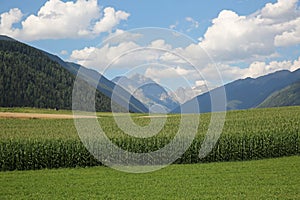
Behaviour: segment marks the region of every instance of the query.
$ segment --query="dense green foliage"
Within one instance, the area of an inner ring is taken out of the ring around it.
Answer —
[[[270,95],[266,100],[262,102],[262,103],[258,106],[263,108],[266,107],[272,107],[289,106],[293,106],[300,105],[300,81],[297,82],[279,91],[277,91]]]
[[[221,161],[245,160],[267,158],[294,155],[300,155],[300,107],[287,107],[283,108],[262,109],[243,111],[234,111],[228,112],[226,122],[221,137],[211,153],[203,159],[198,159],[198,153],[203,139],[210,121],[210,114],[206,114],[200,115],[201,122],[199,128],[198,133],[192,144],[183,156],[176,161],[176,163],[191,163]],[[87,151],[79,139],[72,120],[36,119],[29,119],[25,120],[17,119],[0,119],[1,128],[0,133],[1,143],[0,170],[31,169],[83,166],[90,166],[100,164]],[[126,134],[119,128],[110,115],[103,115],[99,119],[102,128],[110,139],[121,148],[134,152],[147,152],[156,150],[164,146],[171,141],[178,129],[179,115],[169,115],[166,123],[163,129],[155,136],[143,139],[139,138],[134,138]],[[141,125],[145,125],[150,122],[148,118],[139,118],[139,115],[132,115],[135,122]],[[101,151],[99,144],[92,144],[96,149]],[[169,155],[161,155],[161,159]]]
[[[0,106],[5,107],[25,107],[48,108],[71,109],[72,105],[72,90],[75,79],[75,76],[73,75],[56,62],[52,60],[41,51],[27,45],[14,41],[0,40]],[[111,102],[109,98],[97,91],[95,97],[97,111],[111,111]],[[83,101],[92,98],[83,92],[81,95]],[[82,80],[82,87],[86,87],[89,88],[86,83]]]
[[[300,178],[299,174],[300,158],[299,156],[274,159],[268,159],[256,161],[244,162],[236,162],[216,163],[185,165],[172,165],[161,170],[145,174],[130,174],[117,171],[104,167],[49,170],[26,171],[0,172],[0,199],[111,199],[183,199],[300,199]]]
[[[47,140],[31,141],[33,140],[25,141],[16,141],[0,142],[0,151],[2,155],[1,170],[26,170],[48,168],[73,167],[81,166],[82,167],[100,165],[100,162],[94,159],[81,143],[77,141],[73,140]]]

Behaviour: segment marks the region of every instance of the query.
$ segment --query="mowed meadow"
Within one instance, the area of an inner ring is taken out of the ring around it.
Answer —
[[[253,161],[233,162],[219,162],[199,164],[175,164],[154,172],[142,174],[134,174],[117,171],[107,167],[71,168],[17,171],[0,172],[0,199],[107,199],[126,199],[130,200],[135,199],[147,200],[168,199],[248,199],[300,199],[300,193],[299,189],[300,178],[299,174],[300,156],[287,157],[267,159]]]

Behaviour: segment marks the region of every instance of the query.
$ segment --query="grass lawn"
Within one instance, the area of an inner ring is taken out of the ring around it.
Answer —
[[[42,108],[38,108],[22,107],[0,107],[0,112],[8,112],[25,113],[31,113],[48,114],[72,114],[72,111],[70,110],[58,110]]]
[[[48,170],[24,171],[0,172],[0,199],[300,199],[300,156],[294,156],[288,157],[255,161],[213,163],[205,164],[173,165],[158,171],[146,174],[130,174],[117,171],[104,167],[65,169]]]

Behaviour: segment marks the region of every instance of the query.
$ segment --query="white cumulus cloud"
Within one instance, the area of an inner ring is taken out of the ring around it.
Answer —
[[[23,13],[17,8],[13,8],[12,10],[11,8],[9,12],[2,13],[0,16],[0,33],[6,33],[9,35],[14,34],[18,34],[18,30],[14,28],[13,27],[14,24],[20,22],[23,16]]]
[[[110,31],[123,20],[127,20],[130,14],[126,12],[122,11],[115,11],[115,9],[110,7],[108,7],[104,9],[104,17],[99,21],[95,24],[94,28],[94,32],[97,33],[108,32]]]
[[[122,33],[116,35],[116,38],[109,39],[110,43],[104,44],[100,47],[88,47],[78,50],[74,50],[71,54],[70,59],[82,65],[96,69],[99,71],[103,71],[110,64],[112,64],[108,67],[117,68],[132,68],[150,62],[155,62],[159,61],[161,56],[165,56],[168,52],[168,51],[172,50],[172,46],[168,44],[163,40],[159,39],[151,42],[144,47],[137,43],[129,40],[140,37],[139,34],[122,32]],[[123,39],[125,41],[118,41]]]
[[[133,42],[123,42],[113,46],[106,44],[100,48],[94,47],[87,47],[83,49],[79,50],[74,50],[71,54],[70,59],[79,63],[84,66],[93,68],[99,71],[103,71],[107,67],[120,67],[120,65],[124,65],[128,67],[134,67],[135,63],[139,61],[143,58],[145,58],[143,55],[143,51],[135,53],[130,54],[130,52],[140,47],[139,45]]]
[[[263,9],[261,10],[261,14],[262,18],[266,18],[269,19],[282,21],[289,20],[296,16],[297,14],[297,6],[298,0],[277,0],[279,1],[273,4],[271,3],[267,3]]]
[[[174,78],[183,76],[184,77],[193,73],[195,71],[188,70],[190,69],[185,69],[181,67],[177,66],[178,67],[165,67],[161,68],[155,67],[149,67],[145,72],[145,76],[157,81],[157,82],[161,82],[159,80],[166,78]]]
[[[279,0],[275,4],[268,3],[260,10],[248,16],[242,16],[231,10],[224,10],[219,13],[218,17],[212,20],[212,25],[207,30],[198,46],[206,50],[214,60],[224,62],[232,62],[250,60],[255,60],[259,58],[268,57],[276,54],[276,47],[281,46],[288,46],[300,44],[300,14],[298,6],[297,7],[298,0]],[[193,51],[197,51],[197,45],[189,47]]]
[[[129,40],[121,41],[112,45],[106,45],[100,48],[92,47],[74,51],[71,55],[72,60],[77,61],[85,66],[100,69],[115,58],[129,51],[145,47],[152,48],[165,49],[165,52],[145,51],[141,50],[122,59],[118,59],[118,66],[127,66],[128,68],[147,63],[156,62],[170,67],[159,70],[149,67],[145,74],[158,82],[161,79],[179,76],[186,76],[196,84],[202,78],[213,85],[215,80],[219,80],[218,76],[220,73],[225,83],[241,78],[252,77],[254,78],[269,73],[285,69],[292,71],[299,68],[299,60],[286,60],[282,59],[277,51],[278,47],[295,46],[300,45],[300,16],[298,0],[279,0],[274,3],[268,3],[264,7],[249,15],[243,16],[231,10],[224,10],[220,12],[216,18],[212,20],[212,24],[198,42],[184,47],[175,48],[165,40],[157,38],[151,42],[143,46],[134,40],[130,43]],[[195,70],[189,70],[187,61],[197,68]],[[187,17],[185,21],[193,22],[193,18]],[[243,69],[238,65],[243,63]],[[276,58],[277,61],[269,61]],[[125,32],[119,31],[121,35]],[[215,67],[218,66],[219,73]]]
[[[49,0],[42,6],[36,14],[31,14],[22,21],[22,12],[17,8],[12,9],[8,12],[2,13],[1,15],[0,34],[5,34],[20,39],[31,41],[33,40],[48,39],[74,38],[95,36],[100,33],[107,32],[111,32],[113,28],[117,26],[122,20],[127,20],[129,13],[119,10],[117,11],[111,7],[104,8],[104,14],[102,17],[100,7],[97,3],[97,0],[77,0],[76,2],[70,1],[65,2],[60,0]],[[21,28],[13,28],[13,23],[21,23]]]

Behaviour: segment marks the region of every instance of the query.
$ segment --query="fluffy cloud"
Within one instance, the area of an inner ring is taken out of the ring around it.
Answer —
[[[199,46],[207,51],[215,60],[222,61],[228,61],[240,59],[241,60],[255,57],[258,55],[268,55],[272,54],[275,50],[274,45],[274,38],[277,32],[271,29],[269,25],[267,26],[262,24],[261,20],[254,18],[249,18],[244,16],[240,16],[234,12],[229,10],[225,10],[220,13],[218,17],[212,21],[214,25],[210,26],[204,36],[203,40],[199,44]]]
[[[78,0],[75,2],[70,1],[64,2],[60,0],[49,0],[42,6],[36,15],[32,14],[22,21],[22,12],[16,8],[12,9],[8,12],[1,14],[0,34],[5,34],[25,40],[53,39],[86,37],[91,36],[105,32],[109,32],[123,20],[127,20],[129,13],[122,11],[116,11],[114,8],[108,7],[103,10],[105,16],[101,17],[101,10],[97,3],[97,0]],[[18,23],[21,21],[22,28],[13,28],[13,23]]]
[[[293,61],[272,61],[268,63],[261,61],[254,61],[249,64],[248,67],[242,68],[238,66],[230,65],[225,63],[221,64],[216,64],[211,62],[201,67],[195,68],[183,61],[182,63],[177,61],[181,59],[169,52],[160,52],[145,50],[135,42],[124,42],[114,46],[106,45],[100,48],[91,47],[73,51],[71,55],[72,60],[76,61],[80,64],[97,69],[99,71],[103,72],[106,67],[113,68],[124,68],[132,69],[137,66],[146,65],[145,76],[149,77],[158,82],[163,79],[175,79],[179,77],[183,77],[191,81],[195,81],[195,86],[199,86],[204,78],[209,84],[209,89],[220,84],[222,80],[226,83],[241,78],[251,77],[253,78],[284,69],[292,71],[296,69],[300,68],[300,59]],[[146,47],[168,48],[172,48],[163,41],[158,40],[151,43]],[[170,54],[173,59],[164,59]],[[155,67],[151,67],[151,65],[155,65],[157,63]]]
[[[71,55],[70,59],[77,62],[82,65],[96,69],[99,71],[103,71],[110,64],[112,65],[108,67],[119,68],[132,68],[137,66],[142,65],[148,62],[155,62],[160,60],[160,56],[165,56],[168,52],[168,51],[172,50],[172,46],[168,44],[162,39],[152,41],[151,43],[144,47],[135,42],[129,41],[135,37],[140,37],[139,34],[133,33],[120,33],[120,35],[115,35],[118,37],[110,39],[110,43],[104,44],[100,47],[87,47],[83,49],[79,50],[74,50]],[[121,39],[125,40],[122,42],[118,41]]]
[[[164,40],[160,39],[152,41],[148,47],[150,48],[154,48],[161,49],[165,51],[169,51],[172,50],[172,46],[171,45],[166,43]]]
[[[284,26],[287,26],[286,30],[282,33],[275,36],[275,46],[283,47],[287,46],[291,46],[296,44],[300,44],[300,17],[296,19],[284,24]]]
[[[212,24],[198,43],[194,43],[184,47],[173,48],[172,44],[168,44],[165,40],[157,38],[150,43],[141,45],[137,41],[121,40],[112,45],[108,44],[100,48],[92,47],[74,51],[71,55],[71,59],[89,67],[100,69],[116,58],[117,60],[115,67],[125,66],[129,68],[147,63],[158,63],[169,67],[159,70],[149,67],[146,71],[146,75],[159,82],[160,79],[169,78],[179,76],[186,76],[196,84],[201,82],[195,82],[203,78],[209,83],[219,85],[213,80],[219,80],[218,75],[220,73],[225,83],[241,78],[252,77],[257,77],[265,74],[284,69],[291,70],[299,69],[299,59],[294,61],[281,61],[265,62],[266,58],[269,60],[273,58],[280,60],[280,56],[277,52],[278,47],[287,46],[294,46],[300,44],[300,15],[296,0],[278,0],[278,2],[266,4],[263,8],[252,14],[247,16],[241,16],[233,11],[227,10],[221,11],[217,17],[212,20]],[[150,48],[164,49],[166,51],[149,51],[143,50],[143,46]],[[188,69],[186,60],[196,67],[198,71]],[[187,21],[193,22],[193,18],[186,18]],[[129,55],[122,58],[118,58],[122,54]],[[243,63],[244,68],[240,68],[239,63]],[[124,31],[119,31],[120,35],[124,35]],[[217,71],[215,65],[219,66]],[[135,51],[132,55],[129,53]]]
[[[195,52],[200,47],[206,50],[214,60],[224,62],[232,62],[247,60],[255,60],[263,56],[268,57],[276,53],[276,47],[279,46],[295,45],[300,44],[300,14],[297,5],[298,0],[279,0],[278,2],[273,4],[269,3],[265,5],[265,7],[253,14],[248,16],[240,16],[233,11],[228,10],[224,10],[219,13],[218,17],[212,20],[212,26],[208,28],[202,40],[198,45],[189,47]]]
[[[219,64],[217,67],[222,78],[225,83],[227,83],[237,79],[245,78],[249,77],[254,78],[278,71],[281,70],[285,70],[294,71],[300,68],[300,57],[296,60],[292,61],[288,60],[282,61],[273,61],[269,62],[255,61],[249,64],[248,67],[242,68],[241,68],[237,66],[233,66],[226,64]],[[211,81],[217,79],[216,73],[212,73],[215,71],[213,67],[213,66],[208,65],[208,66],[202,69],[201,72],[202,73],[206,75],[206,79]]]
[[[12,9],[8,12],[2,13],[0,16],[1,21],[0,22],[0,33],[6,32],[7,33],[10,35],[13,34],[17,34],[18,32],[19,31],[12,27],[13,25],[13,24],[17,23],[21,21],[23,15],[21,11],[17,8],[13,8],[15,9]]]
[[[123,11],[115,11],[115,9],[110,7],[104,9],[104,17],[99,21],[95,24],[94,29],[93,31],[96,33],[108,32],[110,31],[123,20],[127,20],[128,16],[129,18],[129,13],[127,13]]]
[[[292,66],[290,67],[290,71],[294,71],[300,69],[300,56],[297,61],[296,59],[295,61],[294,61]]]
[[[250,63],[258,60],[262,61],[267,58],[271,58],[279,55],[277,52],[278,47],[284,47],[300,45],[300,13],[298,5],[298,0],[279,0],[275,3],[268,3],[261,9],[254,13],[247,16],[242,16],[231,10],[222,10],[216,18],[212,20],[212,25],[208,28],[203,37],[200,37],[199,44],[192,44],[187,47],[182,49],[178,48],[176,51],[190,60],[196,66],[204,66],[211,62],[207,57],[206,53],[211,57],[214,62],[231,64],[242,62]],[[193,19],[186,18],[190,21]]]
[[[248,68],[244,69],[243,70],[243,78],[248,77],[256,78],[257,77],[264,75],[281,70],[285,70],[294,71],[300,68],[300,58],[299,56],[298,60],[292,61],[283,61],[279,62],[277,61],[273,61],[269,63],[261,62],[255,62],[251,64]]]
[[[116,29],[115,31],[110,33],[108,36],[103,39],[103,41],[105,41],[109,40],[110,44],[117,44],[121,43],[125,41],[129,41],[134,42],[143,36],[142,34],[138,33],[134,33],[126,31],[120,29]]]
[[[145,76],[150,78],[158,82],[160,82],[159,80],[166,78],[169,78],[184,77],[192,74],[196,71],[194,70],[185,69],[183,68],[178,66],[176,67],[165,67],[161,68],[155,67],[151,67],[147,68],[145,72]]]
[[[130,51],[135,49],[139,47],[136,43],[132,42],[124,42],[115,46],[111,46],[107,44],[100,48],[92,47],[87,47],[83,49],[79,50],[74,50],[70,56],[71,60],[76,61],[81,65],[97,69],[97,70],[102,71],[110,64],[114,64],[115,65],[122,62],[126,63],[127,62],[123,59],[125,58],[130,59],[126,57],[126,53],[129,53]],[[136,53],[135,56],[137,56]],[[133,59],[133,57],[130,58]],[[117,67],[119,66],[114,66]]]
[[[263,17],[261,18],[271,19],[277,21],[284,21],[289,20],[296,16],[297,16],[297,6],[298,0],[277,0],[279,1],[273,4],[271,3],[267,3],[263,9],[262,8],[260,15]]]
[[[212,61],[208,59],[208,55],[217,63],[221,63],[234,64],[240,62],[245,62],[250,63],[254,61],[262,61],[266,58],[278,56],[277,47],[295,45],[300,44],[300,13],[297,4],[299,0],[278,0],[278,2],[266,4],[263,8],[248,16],[241,16],[233,11],[228,10],[224,10],[219,13],[218,17],[212,20],[212,24],[201,39],[198,44],[192,44],[184,48],[169,49],[171,47],[162,40],[153,41],[153,47],[164,48],[168,50],[179,54],[191,61],[196,66],[203,67]],[[160,55],[160,59],[166,62],[182,63],[182,59],[167,51],[164,55]],[[128,17],[126,14],[120,14],[120,18],[114,17],[116,23],[120,19],[124,19]],[[198,26],[194,19],[187,17],[186,21],[193,23]]]

